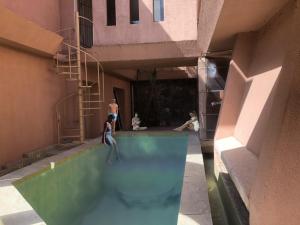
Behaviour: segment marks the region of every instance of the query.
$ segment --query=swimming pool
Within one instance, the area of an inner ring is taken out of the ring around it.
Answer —
[[[15,186],[48,225],[132,225],[176,225],[179,208],[188,138],[188,134],[152,134],[147,133],[136,135],[123,135],[116,137],[123,159],[108,166],[105,162],[109,148],[102,145],[96,145],[69,158],[55,165],[54,169],[48,169],[16,182]]]

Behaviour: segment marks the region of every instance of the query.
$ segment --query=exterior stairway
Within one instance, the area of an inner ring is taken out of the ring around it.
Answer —
[[[72,83],[71,85],[75,91],[66,96],[57,102],[56,106],[57,128],[57,132],[58,144],[62,144],[66,143],[75,142],[83,143],[85,139],[85,131],[86,118],[91,117],[96,115],[95,112],[101,110],[101,105],[104,101],[104,71],[99,60],[89,53],[82,49],[80,45],[79,24],[79,20],[85,19],[76,13],[75,29],[71,28],[70,30],[75,31],[75,34],[65,39],[55,57],[56,65],[55,64],[56,73],[67,81]],[[96,72],[90,73],[90,71],[95,70],[91,66],[96,67]],[[75,45],[71,44],[75,41]],[[70,124],[70,117],[70,116],[72,121]],[[65,32],[68,29],[64,29]]]

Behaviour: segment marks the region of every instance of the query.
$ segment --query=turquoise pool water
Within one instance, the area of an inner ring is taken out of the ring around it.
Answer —
[[[118,145],[123,159],[108,166],[105,162],[109,148],[102,145],[97,145],[70,158],[56,165],[54,170],[47,169],[16,183],[18,189],[48,225],[172,225],[176,225],[179,208],[187,145],[187,134],[159,134],[155,133],[131,136],[117,136]]]

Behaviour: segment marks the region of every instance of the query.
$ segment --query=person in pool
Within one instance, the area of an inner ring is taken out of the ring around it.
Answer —
[[[110,146],[110,151],[107,158],[107,162],[111,165],[113,154],[117,155],[116,156],[117,161],[118,160],[120,159],[120,155],[116,140],[112,137],[112,129],[113,115],[108,115],[108,117],[105,123],[104,122],[104,126],[102,138],[102,143],[107,145]]]

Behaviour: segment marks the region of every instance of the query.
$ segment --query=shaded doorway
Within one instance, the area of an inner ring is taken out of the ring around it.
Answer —
[[[137,112],[142,122],[141,126],[156,127],[174,127],[180,125],[189,119],[189,112],[193,111],[197,112],[198,106],[198,102],[197,79],[185,79],[163,80],[155,80],[140,81],[133,81],[133,94],[134,112]]]
[[[114,98],[116,99],[116,103],[118,104],[119,111],[116,124],[116,130],[122,130],[124,127],[124,123],[123,119],[125,118],[125,93],[124,89],[114,87],[113,90]]]

